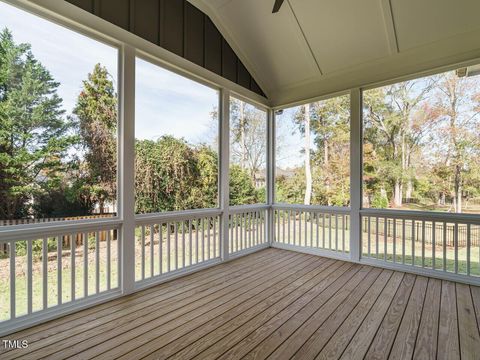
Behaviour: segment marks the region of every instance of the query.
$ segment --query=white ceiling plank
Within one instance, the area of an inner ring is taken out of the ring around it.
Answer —
[[[381,2],[383,13],[383,17],[384,23],[391,54],[398,53],[399,51],[398,43],[397,38],[392,10],[391,4],[390,0],[380,0]]]
[[[307,45],[303,37],[290,9],[285,4],[277,14],[271,14],[273,3],[255,0],[187,0],[209,15],[217,27],[269,98],[273,90],[290,84],[299,78],[305,80],[320,76],[315,61],[311,56]]]
[[[470,45],[480,38],[480,30],[454,36],[446,40],[433,43],[420,47],[403,51],[391,56],[354,67],[346,71],[333,74],[324,75],[320,81],[314,80],[289,88],[280,88],[273,92],[270,98],[272,106],[276,107],[283,106],[303,100],[338,92],[357,87],[366,87],[384,82],[391,82],[402,81],[406,77],[414,78],[420,76],[424,72],[430,72],[433,68],[437,73],[458,67],[463,67],[467,65],[480,64],[480,46],[474,47]]]
[[[273,2],[253,0],[243,0],[241,1],[231,1],[224,4],[221,8],[217,9],[217,13],[235,43],[241,44],[241,50],[255,65],[257,73],[266,78],[269,84],[273,89],[289,85],[300,80],[306,80],[319,75],[316,63],[312,56],[299,27],[289,6],[283,6],[278,13],[271,14]]]
[[[476,29],[480,29],[480,0],[392,0],[391,2],[398,42],[400,51],[424,45],[459,34],[468,32]]]
[[[305,41],[307,45],[312,57],[316,64],[320,75],[323,75],[320,64],[313,51],[310,44],[309,43],[301,24],[298,19],[292,6],[290,2],[290,0],[287,0],[287,2],[300,30]]]
[[[324,75],[390,55],[390,51],[384,25],[381,5],[378,0],[364,0],[360,1],[344,0],[292,0],[290,1],[315,56],[321,64]]]

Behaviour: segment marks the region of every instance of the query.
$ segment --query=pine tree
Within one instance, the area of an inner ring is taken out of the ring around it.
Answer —
[[[63,117],[62,100],[57,93],[59,83],[54,80],[49,72],[33,55],[29,44],[15,44],[11,31],[4,29],[0,34],[0,219],[14,219],[28,216],[31,212],[30,204],[36,194],[42,191],[42,184],[60,177],[65,165],[62,159],[66,157],[68,149],[75,139],[69,135],[69,125]]]
[[[117,155],[116,135],[117,129],[117,99],[113,83],[107,69],[99,64],[96,64],[92,72],[88,75],[88,79],[83,82],[83,88],[78,97],[73,113],[78,120],[79,133],[85,150],[86,174],[81,191],[89,193],[93,201],[99,204],[100,213],[103,213],[107,203],[115,200],[116,191]]]

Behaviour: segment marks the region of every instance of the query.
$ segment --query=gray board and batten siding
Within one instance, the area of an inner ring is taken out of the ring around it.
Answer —
[[[214,24],[209,17],[186,0],[65,0],[70,3],[105,20],[145,39],[200,66],[264,97],[266,96],[260,87]]]

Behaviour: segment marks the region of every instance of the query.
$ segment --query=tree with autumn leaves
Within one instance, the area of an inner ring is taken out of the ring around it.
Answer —
[[[459,77],[454,71],[443,74],[364,91],[363,128],[363,174],[364,206],[424,209],[441,209],[446,211],[461,212],[465,209],[463,203],[480,198],[480,79],[473,77]],[[305,140],[298,155],[304,158],[304,165],[294,169],[293,175],[288,178],[280,178],[277,182],[277,201],[345,206],[349,205],[349,96],[342,96],[299,107],[291,120],[295,124]]]

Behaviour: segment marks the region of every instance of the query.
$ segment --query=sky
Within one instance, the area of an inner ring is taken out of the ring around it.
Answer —
[[[77,97],[81,89],[82,82],[93,69],[96,63],[100,63],[106,67],[114,79],[115,87],[117,83],[117,49],[93,40],[55,24],[4,3],[0,1],[0,29],[8,28],[12,32],[15,43],[29,43],[33,54],[50,72],[54,79],[61,83],[58,92],[63,101],[63,107],[69,114],[74,106]]]
[[[183,138],[192,143],[207,142],[215,138],[211,133],[217,130],[211,117],[211,112],[218,107],[218,96],[217,91],[180,76],[143,60],[137,59],[136,84],[136,137],[140,139],[154,139],[167,134]],[[4,3],[0,1],[0,29],[8,28],[12,32],[15,43],[29,43],[33,54],[50,72],[54,79],[61,83],[58,92],[63,101],[63,107],[66,111],[67,115],[71,113],[83,83],[97,62],[105,66],[111,75],[116,89],[118,82],[118,49],[87,37],[61,26]]]
[[[202,143],[211,143],[215,138],[214,132],[218,132],[218,127],[212,117],[212,112],[218,109],[219,95],[217,91],[143,60],[137,58],[136,65],[136,137],[143,139],[155,139],[166,134],[184,138],[191,143],[195,144]]]
[[[296,113],[300,110],[300,106],[292,107],[293,108],[284,109],[282,114],[275,117],[276,121],[276,166],[282,169],[298,167],[303,166],[304,162],[303,149],[304,151],[304,136],[301,134],[297,124],[293,121]],[[311,138],[311,146],[315,147],[313,136]]]

